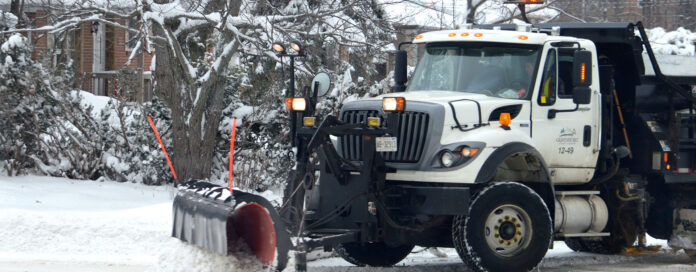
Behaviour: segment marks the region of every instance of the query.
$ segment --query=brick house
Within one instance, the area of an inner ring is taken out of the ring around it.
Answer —
[[[569,14],[564,13],[554,20],[560,22],[573,22],[578,20],[576,18],[582,19],[588,22],[633,22],[642,21],[648,28],[659,27],[663,27],[668,31],[683,27],[687,29],[696,29],[696,0],[604,0],[600,1],[584,0],[558,0],[553,6],[561,8]],[[567,15],[572,14],[573,17]]]
[[[152,94],[150,80],[151,76],[150,69],[154,54],[143,53],[136,56],[127,67],[125,65],[135,45],[135,41],[130,39],[132,34],[122,29],[95,22],[85,22],[78,27],[61,33],[51,34],[44,32],[33,32],[29,33],[30,41],[34,47],[33,58],[42,62],[46,65],[55,65],[72,61],[75,78],[74,87],[100,95],[112,96],[125,95],[128,100],[143,101],[149,100]],[[25,6],[23,11],[32,29],[48,25],[48,17],[43,7]],[[0,10],[9,11],[9,6],[0,5]],[[124,25],[134,25],[134,22],[123,22]],[[139,66],[142,70],[142,82],[140,82],[141,76]],[[119,70],[130,72],[119,74]]]

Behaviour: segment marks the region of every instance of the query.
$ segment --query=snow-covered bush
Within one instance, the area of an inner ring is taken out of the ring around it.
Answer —
[[[124,182],[144,183],[150,185],[158,185],[172,182],[173,178],[165,158],[147,117],[151,117],[159,133],[165,147],[171,150],[171,113],[156,96],[152,101],[147,102],[141,105],[137,103],[129,102],[123,100],[111,99],[101,111],[99,115],[100,127],[104,154],[99,168],[101,175],[109,179]]]
[[[51,121],[59,109],[51,91],[48,79],[48,73],[31,59],[31,49],[26,38],[19,34],[15,34],[4,40],[0,48],[0,98],[0,147],[0,159],[5,161],[4,168],[9,175],[14,175],[22,173],[24,169],[34,167],[36,162],[40,160],[43,155],[41,151],[49,139],[40,137],[51,129],[54,124]]]

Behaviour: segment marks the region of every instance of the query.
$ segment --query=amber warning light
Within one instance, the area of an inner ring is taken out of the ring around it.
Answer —
[[[509,127],[509,126],[511,122],[511,117],[510,113],[501,113],[499,119],[499,121],[502,127]]]
[[[503,3],[508,4],[543,4],[547,1],[543,0],[513,0],[511,1],[506,1]]]

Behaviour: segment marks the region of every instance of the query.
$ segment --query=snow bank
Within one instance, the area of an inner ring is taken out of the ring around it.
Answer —
[[[646,30],[650,42],[655,54],[692,56],[696,55],[696,33],[681,27],[674,31],[667,32],[667,31],[660,27]]]
[[[93,109],[92,113],[94,117],[99,117],[100,113],[107,105],[111,100],[113,103],[117,103],[117,100],[106,96],[98,96],[86,91],[73,91],[73,95],[78,95],[82,97],[81,101],[81,105],[86,108],[92,105]]]
[[[171,203],[174,193],[172,187],[162,186],[156,187],[127,183],[85,181],[33,176],[17,177],[0,177],[0,225],[6,227],[0,228],[0,270],[4,271],[22,268],[34,271],[251,271],[262,271],[261,263],[247,253],[240,253],[234,256],[222,256],[209,253],[171,237]]]

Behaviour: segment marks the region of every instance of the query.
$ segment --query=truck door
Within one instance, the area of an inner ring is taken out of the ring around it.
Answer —
[[[549,167],[551,178],[554,183],[559,184],[583,183],[592,178],[598,154],[600,109],[599,105],[598,76],[596,72],[596,57],[593,58],[592,72],[595,79],[591,87],[592,93],[591,103],[587,105],[580,105],[577,111],[567,112],[557,112],[555,117],[549,117],[550,109],[561,110],[575,109],[576,105],[573,101],[572,96],[573,85],[572,80],[572,71],[575,48],[554,48],[547,44],[544,49],[544,56],[535,86],[535,93],[532,98],[532,139]]]

